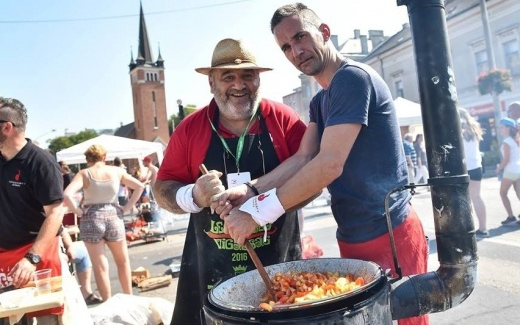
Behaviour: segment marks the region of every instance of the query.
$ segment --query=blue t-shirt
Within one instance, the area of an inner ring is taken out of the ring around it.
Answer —
[[[328,186],[332,199],[332,211],[338,225],[337,236],[339,240],[351,243],[358,243],[371,240],[388,232],[385,214],[385,196],[393,189],[408,184],[407,167],[394,104],[389,90],[383,79],[370,67],[348,59],[338,70],[332,80],[329,88],[320,90],[310,103],[310,121],[317,124],[320,140],[326,127],[341,124],[355,123],[363,125],[346,162],[342,175]],[[409,211],[408,204],[411,196],[407,190],[393,193],[389,201],[390,213],[393,227],[399,225],[406,217]],[[339,146],[342,139],[337,139]]]

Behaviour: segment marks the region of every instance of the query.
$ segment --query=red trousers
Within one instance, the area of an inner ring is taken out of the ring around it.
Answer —
[[[399,265],[403,276],[426,273],[429,249],[421,222],[411,204],[409,214],[403,223],[396,227],[393,231]],[[346,258],[366,260],[375,262],[385,271],[389,268],[391,271],[390,276],[397,277],[395,270],[389,233],[367,242],[361,243],[349,243],[338,241],[341,257]],[[429,320],[428,315],[397,320],[399,325],[429,325]]]

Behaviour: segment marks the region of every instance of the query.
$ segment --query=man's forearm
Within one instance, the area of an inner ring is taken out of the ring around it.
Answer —
[[[308,156],[298,155],[293,155],[287,159],[272,171],[265,175],[252,182],[257,189],[260,193],[265,192],[273,188],[279,187],[287,182],[291,178],[304,166],[310,161],[312,157]]]
[[[157,180],[153,188],[154,190],[154,194],[158,204],[163,208],[173,213],[180,214],[186,213],[178,204],[176,198],[177,191],[182,187],[187,185],[176,181],[169,181]]]
[[[29,252],[41,255],[46,251],[48,246],[53,239],[57,236],[59,229],[62,224],[63,216],[63,210],[60,202],[56,205],[50,206],[45,206],[46,217],[38,233],[38,236]]]

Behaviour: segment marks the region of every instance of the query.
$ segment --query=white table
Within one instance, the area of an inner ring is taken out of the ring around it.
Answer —
[[[5,308],[0,305],[0,318],[8,317],[9,321],[9,324],[14,324],[18,322],[24,314],[47,309],[62,306],[64,303],[65,297],[63,291],[52,292],[52,293],[39,296],[28,297],[22,301],[18,307],[12,308]]]

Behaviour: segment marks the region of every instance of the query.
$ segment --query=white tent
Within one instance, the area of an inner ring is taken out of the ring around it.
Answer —
[[[108,161],[112,160],[116,157],[123,159],[131,159],[135,158],[140,160],[149,155],[156,153],[159,163],[162,163],[164,147],[161,143],[145,141],[109,135],[100,135],[100,136],[90,139],[81,143],[55,153],[58,161],[63,161],[68,164],[73,164],[86,163],[84,153],[91,145],[98,144],[103,146],[107,152],[106,160]]]
[[[422,121],[421,106],[414,102],[408,100],[401,97],[397,97],[394,101],[394,105],[397,113],[398,121],[400,126],[421,125]]]

